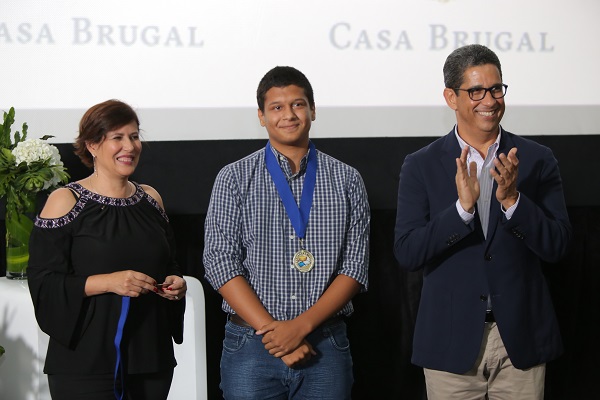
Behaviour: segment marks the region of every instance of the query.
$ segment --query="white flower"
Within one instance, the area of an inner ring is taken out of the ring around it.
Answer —
[[[18,165],[22,162],[26,162],[28,166],[33,162],[50,160],[48,165],[52,166],[56,165],[63,166],[58,149],[54,146],[49,144],[44,140],[38,139],[28,139],[18,143],[16,147],[11,151],[16,158],[16,165]]]

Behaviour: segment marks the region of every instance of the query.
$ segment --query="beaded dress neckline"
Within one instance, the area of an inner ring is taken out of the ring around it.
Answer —
[[[120,206],[126,206],[138,203],[143,197],[145,193],[139,184],[131,182],[134,185],[135,189],[134,193],[130,196],[125,198],[116,198],[102,195],[85,188],[80,183],[73,182],[66,185],[67,188],[71,188],[85,198],[105,205]]]
[[[73,182],[64,186],[77,193],[79,197],[73,208],[64,216],[52,219],[46,219],[36,216],[34,223],[35,226],[43,228],[56,228],[64,226],[73,221],[83,210],[88,202],[94,202],[102,205],[102,209],[104,206],[125,207],[139,204],[145,198],[160,214],[168,223],[168,217],[164,210],[155,199],[147,194],[139,184],[132,182],[135,187],[135,191],[130,197],[124,198],[115,198],[101,195],[83,187],[80,183]]]

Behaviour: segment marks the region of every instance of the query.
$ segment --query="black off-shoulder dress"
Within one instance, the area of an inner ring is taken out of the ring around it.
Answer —
[[[86,297],[84,291],[86,279],[92,275],[131,269],[148,274],[160,284],[168,274],[182,276],[175,260],[173,236],[166,213],[137,183],[135,193],[129,198],[109,198],[94,193],[76,183],[66,185],[77,198],[76,204],[67,215],[56,219],[37,218],[30,239],[30,257],[28,269],[28,281],[38,323],[41,329],[49,335],[50,339],[44,370],[45,374],[114,374],[116,355],[114,340],[121,309],[121,296],[111,293]],[[121,344],[124,372],[129,374],[158,372],[174,368],[176,364],[172,342],[181,343],[183,339],[183,325],[184,301],[170,301],[150,292],[137,298],[132,298]]]

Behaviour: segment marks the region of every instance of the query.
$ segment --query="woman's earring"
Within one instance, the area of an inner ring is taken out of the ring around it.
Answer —
[[[94,155],[92,155],[93,159],[93,164],[94,174],[97,178],[98,175],[96,165],[96,156]]]

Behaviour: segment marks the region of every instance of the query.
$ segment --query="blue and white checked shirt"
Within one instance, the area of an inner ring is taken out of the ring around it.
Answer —
[[[216,291],[235,276],[244,276],[270,314],[277,320],[290,320],[304,312],[316,302],[338,274],[348,275],[362,285],[362,290],[366,292],[368,285],[368,260],[370,213],[366,190],[360,174],[353,168],[317,150],[318,165],[314,197],[303,247],[314,255],[315,267],[305,274],[292,267],[293,256],[300,248],[300,244],[274,184],[265,164],[265,149],[261,149],[238,161],[224,167],[216,178],[205,223],[205,246],[203,260],[207,279]],[[304,181],[307,157],[303,158],[299,172],[293,175],[287,159],[272,149],[289,183],[297,203],[300,199]],[[338,314],[349,315],[354,311],[350,301]],[[229,314],[235,312],[224,300],[222,309]]]

